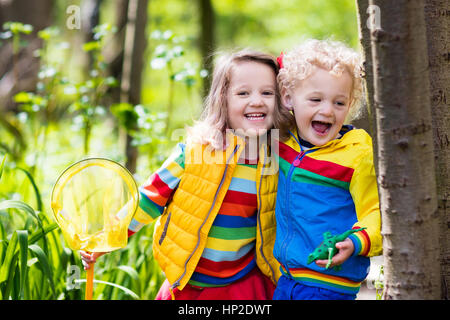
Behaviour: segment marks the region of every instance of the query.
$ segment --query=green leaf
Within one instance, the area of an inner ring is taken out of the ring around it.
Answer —
[[[30,103],[33,101],[34,95],[33,93],[23,92],[18,92],[14,97],[14,101],[18,103]]]
[[[137,300],[141,299],[140,298],[138,295],[131,290],[127,288],[117,284],[105,281],[97,280],[94,279],[94,283],[99,283],[108,285],[119,289],[123,291],[134,299]],[[85,278],[80,280],[77,281],[79,282],[86,282]]]
[[[20,167],[16,167],[16,169],[21,171],[24,172],[27,177],[32,185],[33,189],[35,193],[37,204],[37,210],[40,212],[42,212],[43,208],[41,195],[40,194],[39,189],[33,177],[30,172]]]
[[[84,44],[83,45],[83,49],[84,51],[89,52],[94,50],[98,50],[102,47],[101,46],[100,42],[96,41],[91,41],[93,42],[88,42]]]
[[[12,208],[21,210],[29,214],[36,219],[41,229],[43,228],[43,225],[41,220],[32,207],[31,207],[27,204],[21,201],[15,200],[7,200],[0,202],[0,210],[11,209],[13,209]]]
[[[126,129],[128,133],[129,132],[136,129],[137,127],[137,123],[139,116],[132,105],[127,103],[120,103],[114,105],[110,107],[111,112],[118,120],[120,125]]]
[[[33,26],[28,24],[24,24],[19,22],[6,22],[3,26],[4,29],[9,30],[14,34],[24,33],[25,34],[30,34],[33,30]]]
[[[11,267],[16,249],[17,243],[18,241],[16,232],[14,232],[8,244],[8,245],[4,261],[2,263],[0,270],[0,285],[4,282],[9,278]]]
[[[24,288],[26,277],[27,270],[28,250],[28,231],[26,230],[17,230],[16,232],[18,236],[18,240],[20,249],[20,286],[19,295],[20,299],[24,299]]]
[[[57,37],[55,36],[59,35],[59,28],[54,26],[50,26],[38,32],[38,37],[46,41],[50,40],[53,37]]]
[[[125,265],[121,265],[113,269],[118,269],[124,272],[131,277],[134,281],[136,285],[137,290],[140,294],[142,292],[141,289],[141,285],[139,277],[139,275],[135,269],[129,266]]]
[[[45,277],[49,280],[53,295],[54,300],[56,297],[56,292],[54,283],[53,278],[53,273],[46,255],[44,252],[38,245],[33,244],[28,247],[33,254],[37,257],[40,264]]]
[[[30,236],[28,240],[29,243],[32,244],[38,241],[44,236],[49,233],[58,228],[58,226],[56,223],[52,223],[52,224],[47,225],[42,229],[40,229],[32,234]]]
[[[3,158],[3,159],[0,165],[0,181],[2,176],[3,171],[6,158],[6,154]]]

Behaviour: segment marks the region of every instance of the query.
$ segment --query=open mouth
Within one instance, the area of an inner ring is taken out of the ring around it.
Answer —
[[[246,113],[248,114],[244,114],[244,115],[248,120],[253,121],[261,121],[265,119],[266,115],[265,113]]]
[[[319,134],[322,135],[326,135],[331,127],[332,125],[332,123],[325,122],[321,121],[312,121],[311,126],[312,124],[312,128]]]

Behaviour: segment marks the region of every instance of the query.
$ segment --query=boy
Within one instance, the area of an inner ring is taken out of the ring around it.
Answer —
[[[343,124],[350,111],[355,109],[362,92],[359,55],[339,42],[309,40],[296,49],[279,58],[281,68],[278,79],[283,105],[295,115],[295,128],[287,128],[292,138],[284,143],[280,142],[279,153],[280,167],[276,205],[277,229],[274,254],[281,265],[281,275],[273,299],[341,299],[350,300],[355,299],[361,283],[368,274],[371,257],[382,253],[381,223],[377,187],[373,161],[371,138],[364,130]],[[339,252],[333,257],[331,265],[326,268],[328,260],[318,260],[308,265],[308,256],[322,242],[325,231],[335,235],[357,228],[366,228],[349,236],[335,245]]]

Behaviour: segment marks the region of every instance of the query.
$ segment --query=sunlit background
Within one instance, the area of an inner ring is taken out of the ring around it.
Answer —
[[[24,229],[30,234],[38,232],[40,224],[51,227],[53,223],[49,200],[52,187],[61,171],[73,162],[91,156],[104,157],[126,163],[126,131],[132,139],[131,144],[138,152],[135,176],[138,183],[142,183],[163,161],[177,142],[183,139],[182,128],[193,123],[202,110],[203,88],[209,77],[202,64],[202,52],[200,48],[202,2],[212,4],[214,52],[250,47],[277,55],[282,51],[288,50],[306,38],[329,38],[343,41],[354,48],[358,48],[358,32],[355,0],[328,1],[324,0],[297,1],[237,0],[187,1],[183,0],[149,0],[146,26],[135,31],[144,34],[147,44],[143,54],[142,85],[138,104],[120,104],[113,70],[114,60],[122,48],[114,40],[114,35],[121,32],[116,26],[119,16],[127,17],[118,0],[53,0],[39,0],[11,10],[12,1],[0,0],[0,22],[16,21],[32,25],[34,38],[6,24],[0,32],[0,161],[6,157],[0,183],[0,200],[16,200],[26,202],[34,212],[21,210],[0,210],[0,259],[8,257],[7,247],[15,229]],[[29,269],[25,268],[19,257],[12,255],[8,266],[0,268],[0,298],[59,299],[81,299],[80,290],[68,290],[66,284],[68,264],[80,264],[79,257],[62,246],[60,232],[49,232],[48,240],[37,239],[36,243],[47,256],[48,267],[39,255],[31,255],[26,262]],[[152,300],[163,279],[156,263],[151,257],[151,236],[154,228],[150,227],[133,237],[128,248],[105,257],[96,269],[96,279],[118,284],[131,289],[139,298]],[[122,289],[108,284],[96,289],[94,299],[127,299],[135,297]],[[81,28],[68,28],[74,13],[66,11],[71,4],[80,8]],[[96,29],[92,38],[89,21],[97,21],[102,27]],[[32,48],[35,38],[39,38],[43,45],[28,53],[26,49]],[[28,270],[26,283],[21,282],[22,270]],[[35,34],[44,27],[53,26],[44,33]],[[34,66],[21,62],[26,55],[25,61],[35,61]],[[14,79],[21,85],[14,85]]]

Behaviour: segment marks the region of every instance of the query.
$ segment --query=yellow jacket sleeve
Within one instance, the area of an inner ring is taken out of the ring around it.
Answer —
[[[349,237],[353,242],[355,246],[355,255],[361,255],[370,257],[382,254],[381,218],[379,203],[379,198],[376,178],[373,161],[372,149],[370,148],[360,159],[353,175],[350,185],[350,192],[354,202],[358,220],[353,227],[366,228],[366,229],[353,234]]]

